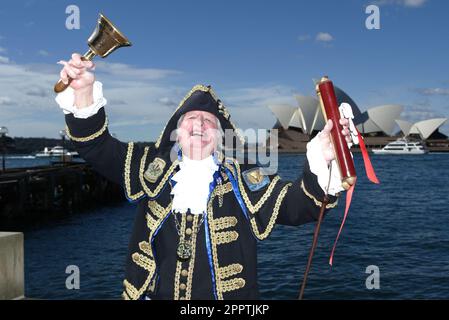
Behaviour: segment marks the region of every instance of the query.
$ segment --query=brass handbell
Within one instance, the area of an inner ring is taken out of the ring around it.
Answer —
[[[107,57],[111,53],[118,48],[126,46],[131,46],[131,44],[125,36],[114,26],[110,20],[100,13],[100,14],[96,28],[88,40],[89,50],[80,58],[84,61],[92,60],[95,56],[99,56],[103,58]],[[68,84],[64,84],[61,79],[54,85],[54,91],[57,93],[64,91],[70,84],[73,79],[69,77]]]

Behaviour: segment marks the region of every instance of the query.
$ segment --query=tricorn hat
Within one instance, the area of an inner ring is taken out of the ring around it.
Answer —
[[[245,142],[230,119],[230,115],[220,99],[218,99],[211,87],[212,86],[195,85],[180,103],[165,127],[155,145],[156,148],[160,149],[171,148],[175,143],[172,137],[172,132],[177,129],[178,122],[182,115],[188,112],[197,110],[209,112],[215,115],[219,120],[223,130],[231,129],[238,138],[239,141],[243,146]]]

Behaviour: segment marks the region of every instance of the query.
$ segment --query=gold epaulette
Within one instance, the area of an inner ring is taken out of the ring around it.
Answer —
[[[244,201],[246,206],[251,214],[256,214],[261,208],[265,203],[271,195],[275,187],[280,180],[280,176],[275,176],[268,185],[265,191],[259,199],[255,204],[252,203],[244,186],[242,175],[239,164],[236,159],[230,158],[226,158],[225,166],[229,169],[234,176],[238,183],[238,187],[241,195]]]

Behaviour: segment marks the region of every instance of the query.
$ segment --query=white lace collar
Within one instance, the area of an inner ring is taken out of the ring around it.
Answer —
[[[202,160],[192,160],[184,156],[179,165],[180,169],[172,178],[176,183],[171,192],[173,196],[172,210],[176,212],[186,212],[189,208],[192,214],[201,214],[207,212],[207,203],[209,196],[210,188],[210,184],[213,180],[214,173],[218,170],[218,166],[215,161],[212,155],[207,158]]]

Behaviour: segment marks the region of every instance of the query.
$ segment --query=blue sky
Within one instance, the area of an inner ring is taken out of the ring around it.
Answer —
[[[327,74],[355,100],[361,110],[383,104],[401,104],[406,108],[401,117],[413,121],[437,117],[449,117],[449,2],[443,0],[313,1],[85,1],[1,1],[0,10],[0,125],[7,125],[12,136],[37,136],[56,137],[63,126],[63,116],[55,103],[52,87],[59,74],[58,60],[68,58],[72,52],[86,52],[86,41],[93,29],[99,12],[105,13],[128,37],[134,46],[118,50],[106,59],[97,59],[97,79],[104,83],[104,93],[109,102],[107,108],[110,119],[110,130],[123,140],[155,140],[177,104],[193,85],[199,83],[211,84],[230,110],[235,122],[243,128],[253,127],[270,128],[276,120],[267,107],[271,104],[284,103],[295,105],[294,94],[314,95],[312,79]],[[365,29],[366,5],[379,5],[381,30]],[[81,27],[78,31],[65,28],[66,7],[72,4],[79,6]],[[440,130],[449,135],[447,122]]]

